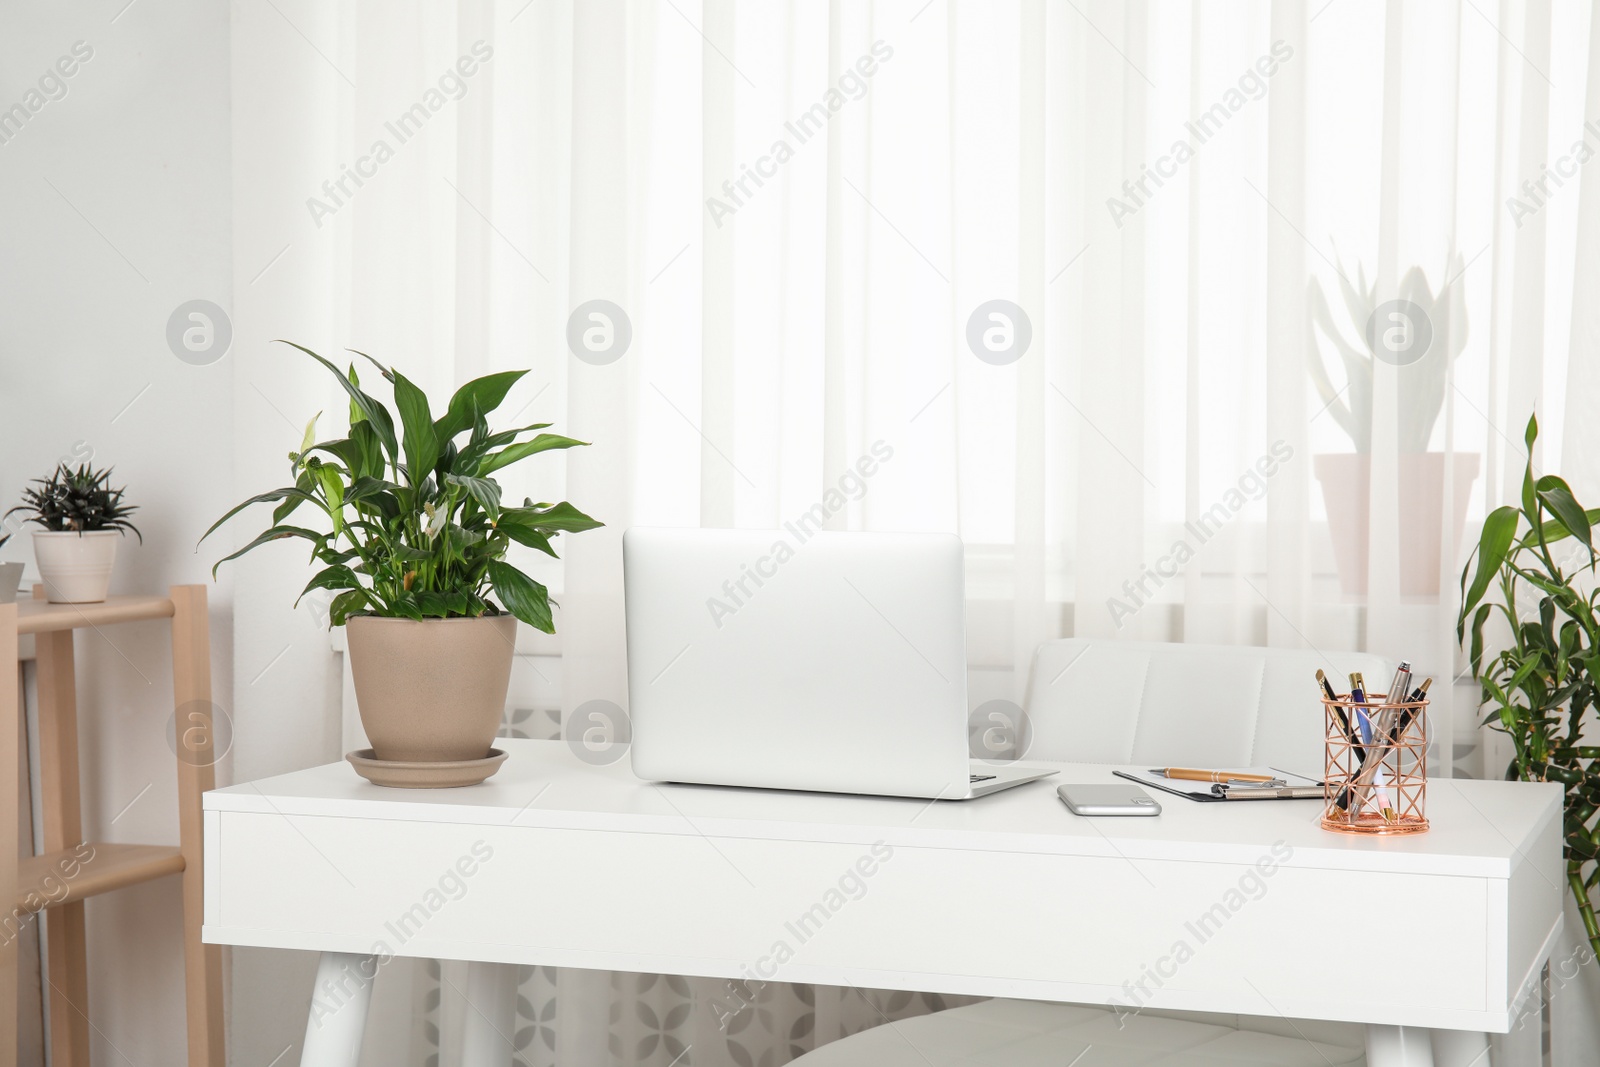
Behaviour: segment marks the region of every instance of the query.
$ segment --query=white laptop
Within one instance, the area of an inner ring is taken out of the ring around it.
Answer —
[[[646,780],[947,799],[977,797],[1055,773],[1046,768],[968,758],[963,553],[960,539],[949,535],[819,532],[791,526],[780,531],[631,528],[623,537],[632,766]]]

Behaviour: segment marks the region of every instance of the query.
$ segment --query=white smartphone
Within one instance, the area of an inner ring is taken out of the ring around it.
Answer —
[[[1130,784],[1063,784],[1058,789],[1058,796],[1074,814],[1081,816],[1155,816],[1161,813],[1160,805],[1138,786]]]

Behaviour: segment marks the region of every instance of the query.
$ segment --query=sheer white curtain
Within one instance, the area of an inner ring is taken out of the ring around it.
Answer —
[[[565,563],[527,561],[559,594],[564,708],[602,697],[626,707],[619,542],[628,524],[774,527],[820,506],[834,529],[947,530],[968,542],[973,698],[1020,697],[1033,646],[1063,634],[1380,650],[1452,679],[1454,584],[1476,517],[1514,492],[1527,413],[1541,412],[1540,464],[1600,497],[1600,433],[1584,415],[1600,400],[1600,323],[1586,295],[1600,279],[1600,189],[1585,163],[1600,144],[1589,5],[1548,0],[1492,4],[1238,3],[635,0],[473,0],[451,5],[238,0],[235,53],[238,260],[268,265],[236,293],[240,359],[269,368],[268,336],[374,352],[439,394],[487,369],[532,367],[508,407],[594,444],[512,477],[512,492],[574,501],[609,524],[564,545]],[[516,1042],[523,1063],[776,1063],[843,1032],[943,1002],[922,996],[769,986],[724,1029],[715,1003],[739,1003],[720,982],[540,970],[525,975]],[[391,1002],[418,1009],[415,1028],[382,1027],[389,1063],[435,1055],[460,1013],[450,967],[417,966]],[[1466,771],[1480,770],[1471,684],[1437,687],[1438,731]],[[239,433],[289,442],[276,414]]]

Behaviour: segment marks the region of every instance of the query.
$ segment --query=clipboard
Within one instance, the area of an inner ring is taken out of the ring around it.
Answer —
[[[1255,800],[1323,799],[1322,783],[1304,776],[1270,768],[1239,768],[1240,773],[1275,775],[1286,779],[1300,779],[1300,784],[1292,784],[1283,791],[1286,795],[1269,795],[1268,791],[1234,791],[1231,797],[1226,789],[1220,794],[1213,791],[1212,783],[1167,778],[1141,770],[1114,770],[1112,774],[1143,786],[1202,803]]]

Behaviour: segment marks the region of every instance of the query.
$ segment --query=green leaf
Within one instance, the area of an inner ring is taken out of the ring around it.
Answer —
[[[447,618],[450,613],[449,602],[445,595],[437,592],[423,591],[415,594],[415,598],[419,610],[424,617],[433,618]]]
[[[319,466],[315,471],[329,505],[327,510],[333,524],[333,532],[336,536],[342,532],[344,527],[343,509],[344,501],[344,482],[337,469],[331,466]]]
[[[360,466],[350,468],[356,475],[381,478],[384,474],[385,459],[380,439],[377,432],[370,422],[364,420],[352,425],[350,439],[357,447],[360,458]]]
[[[320,410],[307,424],[304,433],[301,445],[299,450],[303,453],[309,450],[315,442],[315,426],[321,414]]]
[[[1534,443],[1538,433],[1536,415],[1531,415],[1525,432],[1526,460],[1524,475],[1521,488],[1521,500],[1523,512],[1527,515],[1529,521],[1537,526],[1541,521],[1537,512],[1532,460]]]
[[[213,579],[217,574],[218,570],[223,563],[233,560],[258,547],[271,541],[294,537],[302,538],[320,546],[325,544],[331,535],[325,534],[299,527],[278,525],[271,527],[242,548],[218,561],[213,567]]]
[[[1483,648],[1483,628],[1493,609],[1493,604],[1483,604],[1478,607],[1471,628],[1470,660],[1475,677],[1481,674],[1481,664]]]
[[[446,476],[446,483],[464,488],[479,504],[491,520],[497,517],[500,511],[501,497],[500,487],[496,482],[490,479],[475,477],[467,477],[451,474]]]
[[[532,527],[514,522],[506,522],[503,515],[501,520],[497,523],[496,528],[512,540],[526,546],[534,548],[554,558],[560,558],[551,545],[548,535]]]
[[[1565,536],[1569,533],[1574,536],[1593,552],[1590,521],[1584,509],[1575,499],[1567,483],[1558,476],[1548,475],[1538,479],[1534,487],[1540,500],[1560,521],[1564,529],[1560,536]]]
[[[550,423],[537,423],[511,430],[492,434],[487,434],[485,424],[481,423],[477,425],[485,427],[485,431],[481,436],[475,431],[466,448],[460,450],[458,465],[460,469],[475,470],[480,459],[489,451],[514,441],[516,437],[522,433],[547,428]]]
[[[480,465],[479,474],[484,475],[540,452],[553,449],[564,449],[577,446],[584,446],[589,443],[560,435],[550,434],[540,434],[531,440],[511,445],[500,451],[486,455]]]
[[[495,560],[488,563],[487,571],[495,592],[507,609],[520,620],[546,633],[555,633],[554,626],[546,588],[517,569],[502,561]]]
[[[349,407],[349,422],[352,427],[366,421],[366,417],[359,406],[352,400]],[[349,366],[347,378],[350,384],[359,387],[360,381],[353,361]]]
[[[530,526],[547,531],[580,532],[602,527],[603,523],[579,511],[571,504],[563,501],[547,508],[532,507],[505,509],[502,514],[516,524]]]
[[[376,367],[384,378],[392,384],[394,381],[394,373],[390,368],[386,367],[375,358],[364,352],[351,348],[345,350],[360,356],[366,359]]]
[[[414,596],[409,593],[392,601],[389,606],[389,615],[406,618],[422,622],[423,616]]]
[[[311,356],[330,371],[349,395],[356,408],[370,423],[391,457],[397,456],[398,449],[392,417],[389,412],[379,401],[362,391],[354,381],[355,377],[353,367],[348,376],[323,357],[311,350],[293,342],[279,339],[279,343],[285,343]]]
[[[334,598],[330,605],[329,612],[330,626],[344,625],[349,615],[371,605],[369,594],[363,589],[355,588],[340,594]]]
[[[303,503],[309,501],[326,512],[326,506],[310,492],[314,485],[312,477],[308,471],[300,470],[295,488],[299,492],[295,495],[287,496],[284,500],[273,512],[271,525],[281,525]]]
[[[201,543],[230,519],[252,505],[291,499],[301,502],[308,500],[313,503],[322,506],[315,497],[298,487],[286,487],[253,496],[230,510],[213,524],[202,536],[197,544]]]
[[[472,425],[475,416],[486,416],[500,405],[515,382],[526,374],[526,370],[494,373],[472,380],[461,386],[451,398],[447,412],[434,426],[439,441],[449,440]]]
[[[361,588],[358,578],[347,566],[335,565],[328,567],[321,571],[310,580],[296,600],[296,607],[306,594],[315,589],[357,589]]]
[[[394,372],[394,393],[396,405],[400,413],[407,466],[411,485],[419,486],[432,471],[438,459],[439,439],[435,431],[427,399],[422,390],[398,372]]]
[[[1476,608],[1505,559],[1513,539],[1519,519],[1519,511],[1509,506],[1503,506],[1494,510],[1485,518],[1477,552],[1477,570],[1470,587],[1464,597],[1458,623],[1458,639],[1462,636],[1464,619]]]

